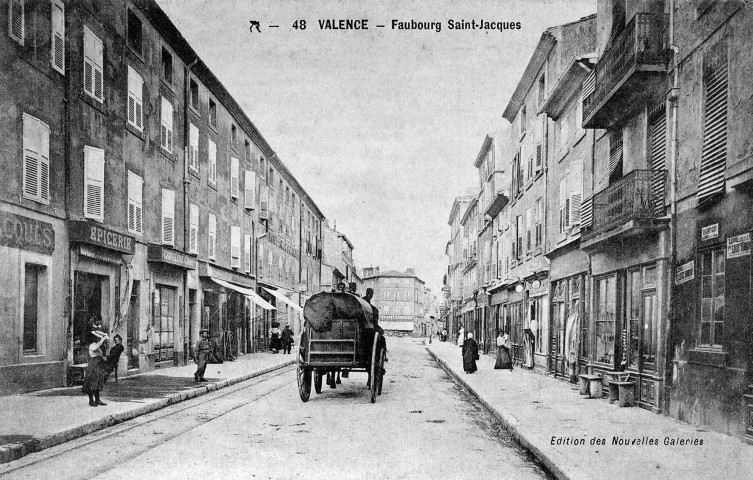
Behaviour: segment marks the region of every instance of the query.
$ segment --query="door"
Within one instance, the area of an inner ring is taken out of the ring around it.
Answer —
[[[657,333],[659,310],[656,291],[644,291],[642,295],[643,298],[641,316],[642,323],[641,348],[641,371],[645,372],[647,371],[652,372],[656,369]]]
[[[158,285],[156,291],[158,297],[155,302],[157,315],[155,319],[155,362],[173,362],[174,356],[174,340],[176,309],[175,299],[176,295],[176,288]]]
[[[73,360],[74,364],[88,363],[88,335],[89,333],[88,322],[92,315],[102,316],[102,284],[105,277],[76,271],[74,283],[74,291],[73,348]]]
[[[128,364],[129,369],[139,369],[139,353],[138,346],[140,342],[140,338],[139,331],[140,327],[139,302],[139,281],[133,281],[133,285],[130,300],[129,310],[127,318],[127,329],[126,333],[127,339],[126,344]]]

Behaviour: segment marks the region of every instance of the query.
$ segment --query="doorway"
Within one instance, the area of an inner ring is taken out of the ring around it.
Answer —
[[[140,307],[139,296],[140,282],[134,279],[130,298],[129,311],[127,319],[127,328],[126,332],[127,338],[126,346],[127,346],[128,369],[139,369],[139,351],[138,346],[140,342]]]
[[[76,271],[74,279],[74,307],[73,330],[73,360],[74,364],[88,363],[88,342],[89,330],[88,323],[93,314],[103,319],[103,324],[108,325],[103,317],[103,299],[106,282],[108,277]]]
[[[155,340],[155,362],[173,362],[174,358],[174,344],[175,308],[176,288],[161,285],[157,285],[154,293],[158,296],[155,300],[155,316],[154,320]]]

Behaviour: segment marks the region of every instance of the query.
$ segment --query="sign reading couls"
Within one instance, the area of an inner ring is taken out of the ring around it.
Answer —
[[[48,255],[53,253],[55,246],[55,233],[52,224],[23,216],[14,214],[8,212],[0,211],[0,246],[4,246],[26,250]]]

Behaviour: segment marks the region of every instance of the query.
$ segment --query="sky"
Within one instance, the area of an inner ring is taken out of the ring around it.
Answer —
[[[412,269],[439,296],[447,266],[445,247],[450,235],[448,220],[454,198],[479,189],[478,173],[473,164],[487,134],[507,123],[501,116],[544,29],[596,13],[596,0],[345,1],[341,0],[294,1],[278,0],[156,0],[202,59],[221,81],[330,222],[353,242],[356,267],[379,266],[381,271]],[[520,22],[520,29],[448,29],[449,21]],[[368,19],[368,30],[321,30],[320,20]],[[441,30],[392,30],[392,21],[441,22]],[[260,21],[260,32],[249,30],[250,20]]]

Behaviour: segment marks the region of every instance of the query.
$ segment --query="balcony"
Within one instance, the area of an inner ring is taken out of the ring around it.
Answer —
[[[613,239],[623,239],[630,236],[664,228],[665,222],[659,219],[664,215],[665,184],[667,172],[663,170],[634,170],[618,181],[584,201],[582,207],[581,227],[582,231],[581,248],[588,249]]]
[[[595,68],[595,83],[593,91],[583,99],[583,128],[607,128],[632,115],[647,103],[657,100],[653,96],[664,93],[664,89],[658,87],[662,85],[667,72],[668,44],[667,36],[668,16],[664,14],[637,13],[624,29],[612,42],[603,53]]]

